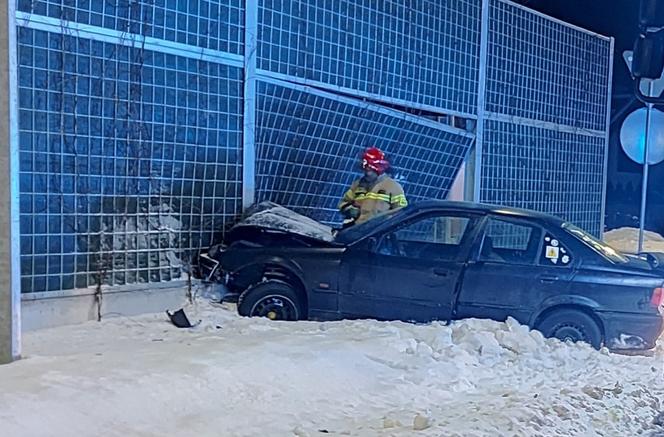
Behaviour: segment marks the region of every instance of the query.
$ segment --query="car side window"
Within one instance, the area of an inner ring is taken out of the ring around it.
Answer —
[[[428,217],[414,222],[384,236],[378,250],[380,254],[404,257],[417,259],[453,261],[458,257],[458,249],[470,228],[471,221],[469,217],[450,215]]]
[[[480,259],[486,261],[513,264],[524,264],[528,265],[535,264],[539,254],[540,240],[542,232],[539,227],[509,220],[510,219],[489,218],[482,244]]]
[[[566,247],[557,239],[551,234],[545,233],[539,261],[540,265],[569,266],[572,261],[572,255]]]

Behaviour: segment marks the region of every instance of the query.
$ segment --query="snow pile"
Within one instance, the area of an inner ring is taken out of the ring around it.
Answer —
[[[247,217],[237,224],[236,227],[247,226],[255,226],[298,234],[320,240],[327,241],[334,241],[333,229],[314,220],[271,202],[263,202],[250,209],[247,213]]]
[[[194,329],[178,330],[166,322],[163,315],[121,319],[31,333],[25,338],[27,359],[0,369],[0,427],[5,435],[36,436],[151,436],[174,435],[219,436],[313,436],[325,434],[357,436],[390,436],[603,435],[630,436],[662,429],[651,422],[663,409],[660,403],[664,392],[661,348],[653,357],[628,357],[598,352],[585,345],[569,345],[545,338],[510,319],[505,323],[471,319],[448,326],[440,324],[414,325],[396,322],[350,321],[327,323],[304,322],[288,323],[239,318],[232,308],[198,304],[185,310],[192,322],[202,321]]]
[[[639,234],[639,230],[634,228],[621,228],[619,229],[609,231],[604,234],[604,240],[615,249],[627,253],[636,253],[638,248]],[[644,251],[653,252],[664,252],[664,237],[654,232],[646,231],[644,237]]]

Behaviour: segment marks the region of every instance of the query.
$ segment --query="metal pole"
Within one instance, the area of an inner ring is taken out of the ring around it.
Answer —
[[[611,109],[613,73],[614,49],[615,42],[614,38],[610,38],[610,58],[608,64],[609,77],[608,78],[608,88],[606,104],[606,116],[605,127],[606,131],[605,140],[605,147],[603,167],[603,173],[602,198],[600,222],[599,235],[603,240],[605,229],[605,220],[607,196],[609,152],[610,144]]]
[[[482,162],[483,158],[484,138],[485,113],[486,83],[488,55],[490,12],[491,5],[489,0],[482,0],[482,6],[480,44],[479,76],[478,88],[476,136],[475,143],[474,160],[472,164],[474,167],[473,202],[480,202],[482,198],[481,193]]]
[[[18,260],[19,254],[18,165],[18,106],[17,55],[15,1],[0,2],[0,133],[1,137],[0,146],[0,234],[0,327],[0,363],[8,363],[20,357],[20,273]]]
[[[243,153],[242,194],[242,209],[250,207],[255,201],[256,191],[256,163],[255,128],[257,84],[256,73],[257,62],[256,57],[257,53],[258,5],[258,0],[246,0],[245,5],[245,33],[244,62],[244,91],[243,96],[244,102]]]
[[[640,219],[639,233],[638,252],[636,253],[640,253],[643,251],[644,241],[644,235],[647,194],[648,180],[649,164],[648,160],[649,156],[650,126],[652,108],[652,104],[648,103],[647,106],[646,118],[645,135],[644,158],[644,162],[642,186],[641,200]],[[652,96],[653,92],[653,81],[650,81],[649,88],[649,96]]]

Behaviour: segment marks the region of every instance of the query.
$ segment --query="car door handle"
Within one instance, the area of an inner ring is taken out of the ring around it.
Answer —
[[[539,278],[541,283],[553,283],[559,280],[559,277],[555,275],[541,275]]]
[[[449,275],[449,271],[445,269],[438,268],[434,268],[433,271],[434,275],[441,277],[445,277]]]

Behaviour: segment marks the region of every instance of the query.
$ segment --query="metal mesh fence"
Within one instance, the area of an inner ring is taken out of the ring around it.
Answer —
[[[557,215],[573,222],[597,235],[601,234],[604,198],[605,160],[607,149],[607,112],[611,85],[612,51],[611,40],[565,24],[505,0],[491,0],[489,14],[485,120],[483,132],[481,164],[480,200],[489,203],[527,208]]]
[[[120,0],[18,0],[18,11],[75,23],[79,23],[132,34],[139,34],[163,40],[189,45],[192,49],[203,48],[242,55],[244,47],[244,0],[150,0],[146,1]]]
[[[97,283],[116,284],[163,281],[180,277],[183,266],[198,248],[210,244],[215,234],[240,211],[241,109],[242,69],[130,47],[19,27],[20,205],[22,291],[33,292],[86,287]]]
[[[484,244],[490,243],[492,249],[506,249],[520,251],[526,251],[531,243],[531,238],[534,227],[512,223],[492,218],[489,222],[486,232],[487,241]]]
[[[287,76],[290,80],[339,87],[383,100],[388,99],[429,106],[447,112],[454,111],[472,116],[476,111],[479,56],[479,30],[481,2],[473,0],[455,0],[442,2],[430,0],[389,0],[376,2],[371,0],[301,0],[295,1],[259,0],[258,53],[258,68]]]
[[[420,220],[401,229],[397,232],[397,240],[401,241],[422,242],[449,245],[459,245],[464,237],[470,219],[465,217],[456,217],[452,214],[445,217],[438,216]]]
[[[411,116],[373,104],[319,92],[309,88],[291,85],[260,82],[258,95],[256,137],[257,163],[257,199],[270,200],[296,209],[318,220],[328,223],[338,223],[337,204],[354,179],[360,176],[360,155],[369,144],[379,147],[390,156],[397,173],[394,177],[403,184],[410,201],[427,198],[442,199],[446,197],[454,177],[465,157],[472,142],[472,135],[445,126],[439,123]]]
[[[606,127],[607,95],[610,91],[609,74],[612,54],[610,40],[587,32],[538,14],[521,6],[501,0],[491,1],[488,41],[486,111],[603,132]]]
[[[387,151],[410,201],[446,197],[455,176],[474,141],[474,134],[443,124],[441,115],[459,115],[468,120],[485,116],[480,193],[483,201],[527,207],[560,214],[593,231],[598,230],[602,199],[603,154],[610,51],[608,41],[551,20],[503,0],[491,0],[485,114],[478,114],[481,0],[389,0],[378,2],[371,0],[260,0],[256,3],[237,0],[114,0],[18,0],[21,270],[23,292],[52,291],[106,284],[164,281],[180,277],[189,259],[210,243],[240,214],[243,172],[251,176],[251,166],[243,168],[243,140],[256,139],[256,198],[273,200],[327,223],[337,223],[336,203],[359,172],[359,155],[366,146],[375,145]],[[244,126],[243,55],[245,51],[245,9],[247,4],[258,8],[256,43],[258,88],[254,130]]]
[[[605,139],[601,137],[562,132],[549,129],[495,121],[487,121],[483,154],[483,169],[481,181],[483,201],[500,205],[512,205],[554,214],[576,223],[596,235],[600,233],[604,167]]]

